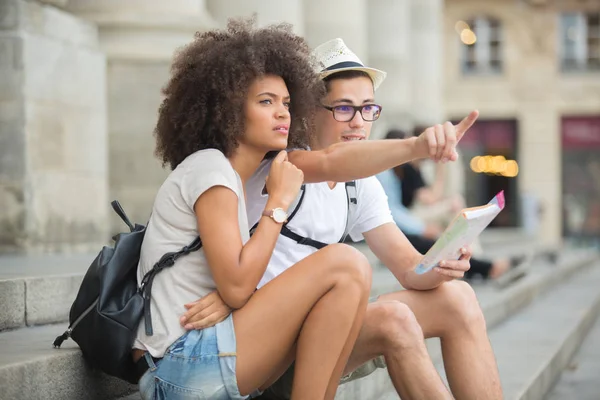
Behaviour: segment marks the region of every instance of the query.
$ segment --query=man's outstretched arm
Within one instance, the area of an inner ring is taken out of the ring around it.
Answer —
[[[449,121],[443,125],[437,125],[427,129],[417,137],[406,139],[374,140],[343,142],[334,144],[325,149],[312,151],[296,150],[289,153],[289,161],[303,171],[306,183],[322,182],[327,181],[342,182],[365,178],[413,160],[428,157],[438,162],[455,161],[458,156],[455,150],[457,144],[467,131],[474,123],[479,115],[477,111],[473,111],[455,127]]]

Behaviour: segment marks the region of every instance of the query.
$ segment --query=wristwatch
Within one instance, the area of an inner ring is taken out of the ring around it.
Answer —
[[[266,216],[271,218],[276,222],[282,224],[286,222],[288,217],[288,216],[287,212],[283,209],[278,207],[270,210],[264,210],[262,214],[264,216]]]

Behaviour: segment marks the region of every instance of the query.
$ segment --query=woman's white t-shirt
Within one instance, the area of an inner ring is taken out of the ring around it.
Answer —
[[[235,192],[238,197],[238,218],[241,236],[244,244],[249,240],[249,231],[244,196],[243,185],[239,176],[223,153],[214,149],[206,149],[191,154],[169,175],[158,191],[141,250],[141,255],[138,267],[138,285],[143,277],[165,253],[177,251],[193,242],[198,235],[198,224],[194,209],[194,205],[202,193],[215,186],[224,186]],[[172,267],[165,269],[155,277],[151,294],[151,315],[154,335],[147,337],[143,320],[141,321],[134,347],[146,350],[154,357],[162,357],[169,346],[186,332],[180,324],[180,317],[185,311],[184,304],[192,302],[214,290],[216,286],[211,274],[203,249],[180,257]]]

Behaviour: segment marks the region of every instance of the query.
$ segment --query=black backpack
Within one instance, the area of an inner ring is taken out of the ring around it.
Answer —
[[[78,344],[82,351],[84,359],[94,368],[137,385],[139,378],[132,357],[132,348],[141,318],[145,317],[146,335],[153,335],[150,308],[150,298],[153,281],[156,275],[164,269],[173,266],[177,259],[201,248],[202,244],[200,238],[196,238],[191,244],[178,251],[164,254],[161,258],[144,277],[139,287],[137,281],[137,269],[140,257],[141,247],[146,230],[145,226],[137,224],[133,225],[118,202],[114,200],[111,204],[115,211],[129,227],[130,232],[121,233],[113,237],[115,242],[114,247],[104,247],[92,263],[84,277],[78,293],[70,311],[68,329],[54,341],[54,348],[59,348],[65,339],[71,338]]]

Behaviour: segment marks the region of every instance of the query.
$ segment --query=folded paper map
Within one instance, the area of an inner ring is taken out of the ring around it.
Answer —
[[[422,274],[437,266],[440,261],[445,260],[457,260],[460,256],[460,249],[471,244],[479,235],[504,208],[505,203],[504,192],[500,191],[488,204],[483,206],[463,209],[454,219],[435,243],[425,255],[415,270],[417,274]]]

